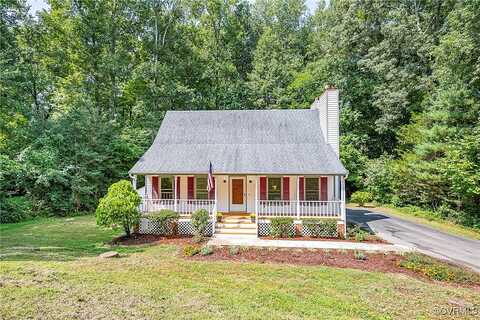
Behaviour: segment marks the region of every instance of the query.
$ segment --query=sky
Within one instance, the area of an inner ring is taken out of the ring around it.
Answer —
[[[30,6],[30,11],[28,11],[32,14],[34,14],[39,10],[48,8],[48,5],[45,0],[27,0],[27,2]],[[317,5],[317,0],[306,0],[307,5],[309,9],[313,12]]]

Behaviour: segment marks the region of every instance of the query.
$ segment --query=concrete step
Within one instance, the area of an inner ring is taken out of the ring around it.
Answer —
[[[237,223],[252,224],[256,224],[253,222],[251,222],[250,218],[233,218],[227,217],[229,218],[223,218],[221,222],[219,223]]]
[[[256,225],[252,223],[217,223],[216,226],[216,228],[223,228],[232,229],[236,228],[251,229],[256,229]]]
[[[216,234],[249,234],[256,235],[256,229],[235,228],[232,229],[226,228],[216,228],[215,231]]]
[[[257,239],[257,236],[254,234],[215,234],[212,238],[212,240],[216,240],[239,239],[243,239],[248,240],[253,239]]]

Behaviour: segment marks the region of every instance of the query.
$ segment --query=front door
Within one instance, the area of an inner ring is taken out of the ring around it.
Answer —
[[[246,200],[245,198],[246,192],[245,177],[232,177],[230,180],[230,211],[246,211]]]

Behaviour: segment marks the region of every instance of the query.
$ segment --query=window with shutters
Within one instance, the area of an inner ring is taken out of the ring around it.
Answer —
[[[281,200],[281,178],[268,178],[268,200]]]
[[[305,178],[305,200],[308,201],[319,201],[319,179],[317,178]]]
[[[161,194],[160,192],[161,197],[159,198],[164,199],[173,199],[173,177],[161,177]]]
[[[196,186],[195,184],[196,190],[196,199],[208,199],[207,182],[207,177],[196,177]]]

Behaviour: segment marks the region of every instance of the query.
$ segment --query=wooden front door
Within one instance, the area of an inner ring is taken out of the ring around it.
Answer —
[[[245,187],[245,177],[236,177],[230,179],[230,192],[231,196],[230,197],[230,211],[244,211],[246,210]]]

